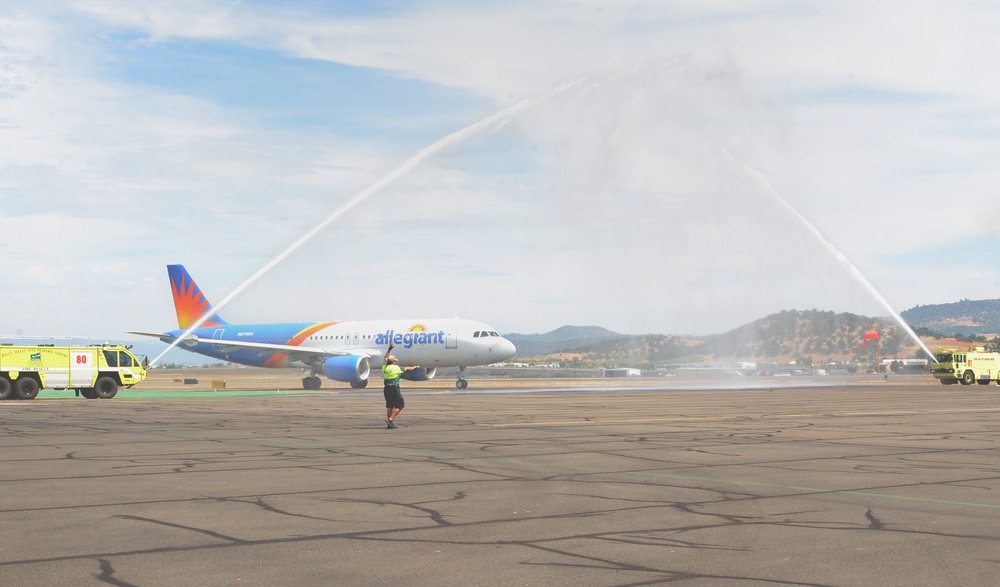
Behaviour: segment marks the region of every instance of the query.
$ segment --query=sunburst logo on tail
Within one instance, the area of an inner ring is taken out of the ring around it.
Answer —
[[[173,296],[179,325],[182,328],[188,328],[207,311],[211,309],[211,305],[202,293],[200,289],[193,281],[187,284],[183,278],[178,282],[171,280]],[[209,319],[202,326],[219,326],[218,322]]]
[[[188,328],[206,313],[212,312],[212,305],[184,267],[179,265],[167,265],[168,274],[179,327],[183,329]],[[216,314],[212,314],[202,325],[206,327],[213,327],[227,324]]]
[[[424,332],[427,330],[425,326],[426,325],[421,324],[417,323],[419,324],[415,324],[408,330],[411,332]]]

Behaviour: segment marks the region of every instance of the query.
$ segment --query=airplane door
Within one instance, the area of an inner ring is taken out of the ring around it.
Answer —
[[[458,349],[458,342],[457,335],[453,332],[448,332],[446,335],[446,344],[445,349]]]
[[[213,334],[213,339],[218,340],[222,340],[224,333],[224,329],[216,329]],[[217,352],[222,350],[222,346],[213,344],[212,349]]]

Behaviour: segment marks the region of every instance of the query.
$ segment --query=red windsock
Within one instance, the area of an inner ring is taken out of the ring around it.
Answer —
[[[865,349],[869,340],[875,340],[879,339],[879,335],[878,331],[867,331],[863,342],[862,349]]]

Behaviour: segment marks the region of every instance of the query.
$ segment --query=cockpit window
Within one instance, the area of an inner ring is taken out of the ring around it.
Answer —
[[[493,331],[491,331],[490,330],[489,335],[494,337],[498,337],[500,336],[497,332]]]
[[[481,332],[479,331],[477,331],[473,333],[473,338],[477,338],[480,337]]]

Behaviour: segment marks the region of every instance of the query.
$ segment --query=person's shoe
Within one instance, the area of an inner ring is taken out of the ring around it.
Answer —
[[[395,429],[397,428],[393,422],[392,420],[386,420],[387,424],[387,429]]]

